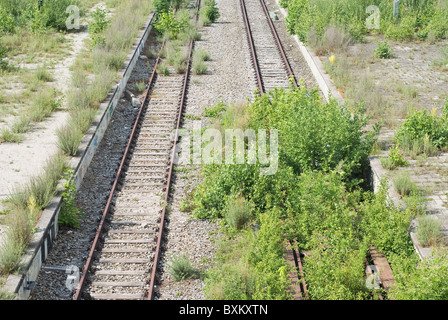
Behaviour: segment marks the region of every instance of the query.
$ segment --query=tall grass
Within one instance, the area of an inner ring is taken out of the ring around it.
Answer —
[[[15,188],[5,203],[12,209],[6,218],[7,230],[5,240],[0,246],[0,274],[9,274],[18,268],[21,256],[28,245],[34,231],[34,227],[38,218],[40,210],[46,207],[56,193],[56,189],[66,164],[66,159],[61,153],[49,159],[40,175],[33,176],[27,184],[21,187]]]
[[[28,183],[20,187],[15,187],[9,197],[7,202],[13,205],[14,207],[24,209],[28,208],[28,206],[30,199],[34,199],[37,209],[43,209],[51,200],[56,193],[56,188],[66,166],[66,158],[61,154],[56,154],[47,161],[41,173],[38,175],[31,177]]]
[[[417,238],[418,238],[421,245],[425,247],[432,246],[436,246],[442,243],[442,239],[443,237],[441,229],[441,222],[435,218],[428,216],[417,217],[417,223],[418,223],[416,231]]]

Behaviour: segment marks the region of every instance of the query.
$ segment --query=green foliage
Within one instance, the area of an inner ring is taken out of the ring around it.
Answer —
[[[429,216],[422,216],[417,218],[417,223],[416,234],[420,244],[425,247],[431,247],[436,246],[442,243],[443,236],[441,228],[442,223],[436,218]]]
[[[287,0],[280,0],[279,2],[279,6],[282,8],[288,8],[289,1]]]
[[[83,133],[79,127],[74,123],[69,123],[57,129],[56,134],[58,138],[58,145],[61,150],[67,155],[72,156],[76,155],[77,151],[78,151],[78,147],[82,139]]]
[[[409,164],[410,163],[406,160],[405,160],[399,148],[399,144],[394,145],[396,146],[390,148],[389,151],[387,158],[381,159],[382,166],[390,170],[392,170],[396,168],[405,166]]]
[[[205,291],[208,299],[229,300],[252,300],[257,299],[261,300],[288,299],[287,291],[289,284],[288,270],[283,259],[283,245],[284,241],[282,224],[278,217],[278,212],[274,212],[260,216],[260,228],[256,235],[251,229],[242,231],[234,238],[222,238],[218,245],[218,251],[216,255],[215,265],[207,274],[205,281]]]
[[[219,9],[216,4],[215,0],[206,0],[203,5],[199,12],[201,20],[204,26],[205,25],[209,25],[215,22],[220,16]]]
[[[435,147],[440,149],[446,147],[448,140],[448,119],[445,108],[441,111],[443,112],[442,116],[437,116],[434,109],[431,114],[424,110],[415,110],[410,112],[406,118],[404,123],[401,124],[396,133],[395,138],[398,142],[408,139],[412,142],[423,138],[427,135]]]
[[[180,33],[186,26],[188,21],[182,21],[175,18],[174,11],[169,10],[167,11],[161,12],[158,16],[157,20],[154,25],[155,29],[159,32],[163,34],[167,34],[170,39],[176,39]]]
[[[203,116],[206,117],[214,118],[218,118],[221,113],[226,110],[226,106],[223,101],[220,101],[220,102],[213,106],[205,109],[203,113]]]
[[[382,41],[379,41],[378,44],[377,48],[375,50],[375,54],[378,58],[383,59],[389,59],[393,57],[394,55],[394,54],[389,44],[386,40]]]
[[[409,228],[413,213],[409,210],[402,211],[396,208],[388,197],[387,180],[381,181],[379,190],[374,197],[367,198],[361,206],[360,223],[360,229],[362,237],[368,245],[377,247],[379,251],[385,254],[388,258],[394,254],[404,254],[411,257],[414,252],[412,242],[409,236]]]
[[[0,73],[8,69],[8,62],[3,59],[6,57],[7,49],[0,44]],[[0,39],[1,41],[1,37]]]
[[[8,12],[3,8],[2,8],[0,4],[0,33],[11,33],[14,31],[15,27],[14,19],[13,15],[9,12]]]
[[[69,15],[66,11],[67,7],[71,5],[80,6],[80,1],[76,0],[45,0],[40,7],[37,1],[33,1],[15,0],[17,1],[2,0],[0,3],[0,32],[13,32],[16,26],[27,27],[35,34],[39,34],[46,31],[48,29],[53,29],[57,31],[63,31],[67,30],[66,21]]]
[[[164,12],[168,12],[170,8],[170,1],[168,0],[153,0],[153,6],[156,13],[156,14],[160,14]]]
[[[169,275],[176,281],[182,281],[188,278],[193,278],[197,275],[197,271],[193,267],[188,257],[184,254],[174,257],[167,263],[168,271]]]
[[[329,103],[323,103],[318,92],[314,90],[308,91],[303,85],[301,88],[281,89],[276,89],[260,97],[256,97],[254,102],[248,107],[250,116],[249,127],[256,130],[260,128],[274,128],[278,130],[279,136],[279,161],[293,168],[297,174],[307,170],[321,170],[325,171],[334,169],[340,165],[344,179],[350,179],[353,185],[360,183],[364,175],[363,170],[368,164],[367,158],[374,141],[373,133],[365,134],[361,129],[366,123],[366,119],[355,113],[352,118],[351,112],[344,106],[339,105],[333,98]]]
[[[419,263],[417,267],[413,266],[404,272],[401,273],[402,277],[393,287],[389,293],[390,297],[399,300],[448,300],[448,274],[446,271],[448,267],[448,258],[447,253],[441,250],[433,252],[433,253],[430,259],[425,259]]]
[[[104,37],[103,33],[111,22],[107,19],[107,10],[97,7],[95,11],[93,11],[91,15],[93,20],[89,24],[89,28],[88,26],[89,32],[92,40],[91,47],[100,46],[104,46],[106,42],[105,35]]]
[[[396,40],[414,40],[416,36],[420,39],[431,39],[436,40],[446,38],[448,27],[448,6],[439,5],[437,1],[421,1],[417,3],[413,1],[400,1],[400,15],[397,19],[393,15],[393,2],[388,0],[377,0],[373,1],[361,0],[293,0],[280,2],[281,6],[288,8],[288,15],[286,21],[289,32],[297,34],[301,41],[308,41],[311,30],[321,40],[328,26],[334,25],[342,29],[347,28],[352,39],[360,42],[368,32],[385,34],[388,38]],[[365,12],[368,5],[375,5],[379,8],[381,16],[380,29],[370,30],[366,28],[366,21],[372,13]]]
[[[74,177],[73,170],[69,169],[64,171],[64,176],[62,177],[66,180],[63,183],[64,190],[61,195],[63,200],[58,220],[59,226],[67,226],[73,228],[79,228],[80,224],[80,218],[82,215],[81,209],[79,207],[76,203],[75,199],[76,195],[76,186],[74,181]]]

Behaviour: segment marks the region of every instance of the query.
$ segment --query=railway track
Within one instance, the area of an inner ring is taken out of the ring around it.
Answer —
[[[291,84],[291,80],[294,86],[299,86],[290,65],[284,49],[270,16],[264,0],[240,0],[240,3],[253,63],[257,81],[257,85],[260,95],[279,87],[288,88]]]
[[[165,218],[165,210],[169,195],[177,134],[186,97],[189,78],[190,64],[194,43],[192,39],[189,44],[187,66],[184,74],[176,74],[173,67],[169,76],[158,76],[156,70],[161,57],[156,60],[149,83],[125,151],[110,192],[107,202],[76,291],[73,300],[87,299],[104,300],[131,300],[154,299],[157,268],[161,249]],[[196,19],[201,0],[197,0],[194,20]]]

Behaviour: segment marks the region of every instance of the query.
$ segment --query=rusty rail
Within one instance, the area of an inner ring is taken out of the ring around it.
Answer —
[[[94,255],[99,243],[99,240],[104,230],[105,221],[107,219],[114,195],[124,170],[131,146],[136,138],[139,124],[141,122],[144,109],[147,104],[150,90],[154,83],[157,74],[156,70],[160,60],[160,56],[158,56],[153,66],[153,70],[148,81],[148,86],[132,129],[127,145],[110,191],[108,199],[102,214],[100,222],[88,256],[79,281],[78,287],[73,297],[73,301],[81,299],[82,294],[86,281],[88,273],[91,267]],[[165,204],[162,210],[155,256],[151,272],[150,287],[148,295],[148,299],[153,299],[155,281],[158,261],[160,253],[161,241],[163,235],[163,231],[167,201],[169,196],[169,191],[171,184],[171,178],[173,166],[173,161],[175,152],[175,148],[173,147],[165,195]],[[185,74],[181,99],[176,128],[175,138],[176,140],[181,119],[183,106],[185,103],[189,72],[194,41],[191,39],[189,47],[189,57]],[[200,5],[200,0],[198,0],[195,17],[197,21],[198,12]],[[161,51],[165,45],[165,40],[161,47]]]
[[[84,287],[90,267],[102,233],[104,230],[104,225],[109,213],[112,201],[128,157],[131,146],[136,137],[137,129],[141,119],[148,96],[156,75],[156,68],[160,60],[160,56],[156,59],[152,73],[148,81],[148,86],[135,121],[121,161],[116,173],[114,181],[110,191],[109,196],[102,214],[102,217],[95,236],[84,267],[83,266],[82,274],[79,281],[78,287],[73,297],[73,300],[77,300],[81,299],[82,291]],[[163,42],[161,49],[163,49],[165,42]]]
[[[162,211],[156,250],[153,266],[151,274],[150,285],[148,296],[148,300],[154,300],[154,287],[156,279],[156,274],[157,268],[160,252],[161,242],[163,233],[164,223],[166,212],[166,207],[168,202],[169,196],[169,192],[171,185],[171,180],[176,150],[175,145],[178,138],[178,131],[180,126],[184,104],[185,104],[189,77],[190,71],[190,67],[192,58],[192,54],[194,46],[194,41],[190,39],[189,50],[189,55],[186,68],[184,79],[183,87],[180,104],[180,109],[178,113],[178,117],[174,137],[174,142],[171,157],[168,176],[166,189],[165,194],[164,205]],[[197,22],[201,0],[197,0],[196,11],[194,18]]]
[[[295,76],[290,65],[283,46],[279,37],[276,29],[269,14],[269,13],[268,9],[264,0],[260,0],[260,3],[266,16],[269,25],[278,48],[280,54],[282,58],[289,76],[293,81],[294,86],[298,88],[298,84]]]
[[[258,62],[258,60],[257,55],[251,30],[249,21],[247,15],[246,7],[245,2],[244,0],[240,0],[241,10],[242,10],[243,18],[245,24],[247,36],[253,62],[256,76],[258,89],[260,94],[266,93],[265,92],[265,91],[262,80],[260,68]]]
[[[265,93],[265,89],[258,60],[257,54],[247,13],[246,7],[245,0],[240,0],[241,9],[248,39],[249,46],[251,53],[252,60],[254,65],[255,72],[259,94]],[[281,57],[285,67],[287,73],[289,77],[292,81],[295,87],[298,87],[298,83],[290,64],[279,36],[270,16],[266,5],[264,0],[260,0],[260,4],[264,12],[269,26],[275,41],[276,45]]]

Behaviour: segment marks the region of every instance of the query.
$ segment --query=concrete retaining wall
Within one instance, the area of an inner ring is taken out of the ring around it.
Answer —
[[[107,97],[100,106],[97,114],[90,128],[82,139],[78,151],[79,156],[73,157],[70,161],[70,167],[74,169],[76,189],[79,188],[88,168],[108,126],[119,100],[125,89],[130,76],[137,61],[144,47],[146,41],[152,28],[152,22],[155,14],[151,14],[142,28],[122,68],[119,72],[119,82],[112,88]],[[37,231],[34,234],[25,255],[22,258],[20,264],[22,267],[18,274],[9,276],[3,289],[11,293],[15,294],[15,300],[21,300],[28,299],[33,286],[43,263],[46,259],[58,232],[58,217],[60,210],[62,200],[60,194],[63,189],[61,183],[58,187],[58,195],[54,197],[48,206],[44,209],[40,218],[36,226]]]

